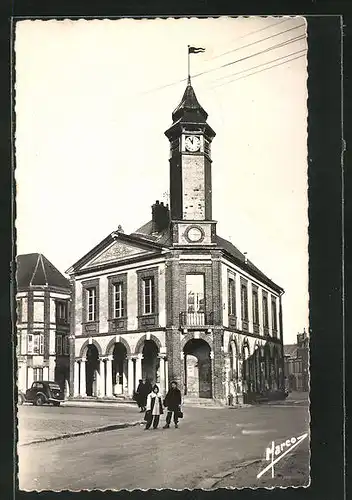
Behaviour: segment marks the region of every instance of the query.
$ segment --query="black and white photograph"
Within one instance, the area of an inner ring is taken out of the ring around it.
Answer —
[[[307,22],[304,16],[253,16],[208,18],[26,19],[16,21],[14,29],[14,80],[16,215],[16,277],[17,445],[19,487],[21,491],[192,489],[309,487],[310,481],[309,344],[310,340],[308,279]]]

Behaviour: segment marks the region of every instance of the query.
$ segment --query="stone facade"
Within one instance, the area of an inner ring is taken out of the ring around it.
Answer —
[[[230,401],[250,401],[260,396],[281,397],[284,387],[282,337],[281,288],[270,280],[230,243],[217,235],[216,221],[212,220],[211,171],[210,143],[216,134],[207,123],[207,114],[199,104],[189,81],[181,103],[173,114],[173,124],[165,133],[170,141],[170,209],[157,201],[152,208],[152,220],[128,236],[120,229],[114,232],[67,271],[73,284],[74,307],[72,321],[71,394],[77,396],[132,397],[140,379],[148,378],[165,393],[171,381],[176,380],[185,398],[211,398],[223,403]]]
[[[57,381],[65,391],[69,383],[69,336],[70,332],[69,319],[71,296],[70,283],[40,254],[18,255],[17,262],[18,269],[16,301],[17,365],[18,370],[17,383],[18,389],[24,393],[36,380],[46,380]]]

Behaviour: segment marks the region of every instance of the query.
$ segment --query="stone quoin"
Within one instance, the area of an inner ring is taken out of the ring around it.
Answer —
[[[170,207],[158,201],[153,204],[151,220],[131,234],[125,234],[120,226],[68,270],[72,285],[73,304],[71,318],[71,396],[132,396],[140,378],[149,378],[165,394],[172,380],[176,380],[185,398],[202,398],[215,400],[224,404],[250,402],[266,394],[269,398],[282,397],[284,393],[282,311],[281,298],[284,290],[273,282],[230,242],[219,236],[212,211],[212,165],[211,144],[216,134],[207,122],[208,115],[199,103],[189,80],[181,102],[172,114],[172,124],[165,134],[170,143],[169,169],[170,175]]]

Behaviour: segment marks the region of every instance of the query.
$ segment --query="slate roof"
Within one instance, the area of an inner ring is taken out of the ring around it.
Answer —
[[[25,254],[17,256],[16,261],[17,270],[16,271],[16,278],[17,288],[28,288],[31,286],[49,286],[68,289],[71,287],[68,279],[64,277],[62,273],[42,254],[38,253],[32,253],[30,254]]]
[[[200,104],[197,98],[194,90],[189,79],[188,83],[180,103],[172,113],[172,119],[173,123],[169,129],[164,134],[170,139],[173,135],[175,131],[179,129],[182,124],[188,124],[192,129],[192,126],[196,125],[198,130],[200,125],[209,137],[213,138],[216,134],[207,122],[208,114]]]
[[[261,271],[248,259],[246,260],[245,255],[238,250],[231,242],[219,236],[216,236],[218,247],[225,251],[231,257],[235,259],[242,268],[244,268],[276,290],[283,291],[283,290],[280,286],[276,284]],[[149,221],[131,234],[134,236],[156,242],[167,247],[171,246],[172,240],[169,227],[163,232],[156,235],[152,235],[152,221]]]
[[[180,118],[184,119],[187,114],[190,114],[190,116],[195,117],[195,121],[200,121],[205,123],[207,119],[208,115],[204,109],[199,103],[196,96],[193,87],[189,81],[184,93],[180,103],[177,107],[173,112],[172,117],[174,123],[180,119]]]

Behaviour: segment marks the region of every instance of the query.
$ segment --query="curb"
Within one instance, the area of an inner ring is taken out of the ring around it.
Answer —
[[[98,433],[114,430],[126,428],[135,426],[140,425],[144,423],[144,421],[137,421],[133,422],[129,422],[117,424],[113,424],[93,429],[65,434],[58,436],[41,439],[36,440],[24,443],[18,446],[26,446],[36,444],[43,443],[65,439],[69,438]]]
[[[262,462],[263,458],[259,458],[255,459],[249,460],[240,463],[236,466],[224,472],[217,473],[210,477],[204,479],[197,485],[196,489],[212,489],[217,486],[215,485],[219,482],[226,477],[231,475],[239,470],[256,463]]]
[[[97,402],[83,401],[66,401],[60,405],[63,408],[67,407],[94,408],[100,408],[104,407],[115,408],[123,408],[121,407],[130,408],[136,408],[136,407],[133,403],[117,402],[101,401]]]

